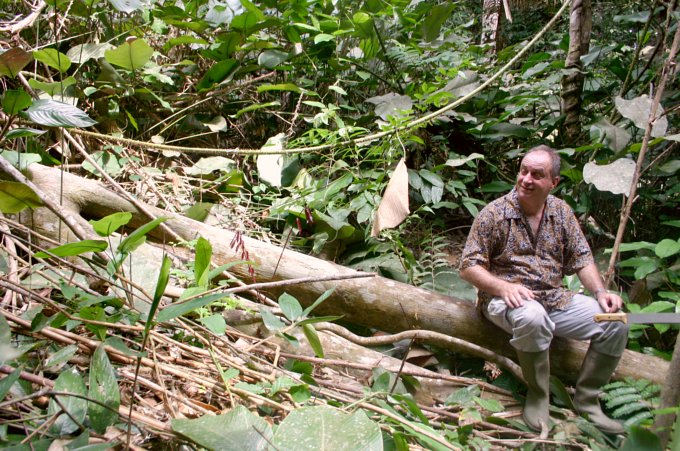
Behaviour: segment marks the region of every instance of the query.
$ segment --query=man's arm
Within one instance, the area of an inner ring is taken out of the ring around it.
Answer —
[[[609,293],[605,288],[602,279],[595,263],[591,263],[577,271],[577,275],[585,288],[590,292],[591,292],[606,313],[612,313],[617,311],[622,307],[623,301],[617,294]]]
[[[460,276],[465,280],[481,290],[494,296],[502,298],[510,308],[514,308],[522,306],[525,300],[535,300],[534,293],[526,287],[520,284],[511,283],[498,278],[482,266],[477,265],[465,268],[460,271]]]

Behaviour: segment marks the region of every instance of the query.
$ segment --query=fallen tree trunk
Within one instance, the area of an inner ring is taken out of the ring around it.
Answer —
[[[289,286],[270,292],[274,297],[285,291],[294,296],[305,306],[311,305],[326,290],[333,288],[335,292],[313,313],[327,315],[342,315],[345,321],[389,332],[417,329],[429,330],[457,337],[514,359],[515,355],[508,342],[509,336],[481,317],[471,303],[417,288],[382,277],[366,278],[319,282]],[[354,270],[326,261],[246,237],[242,237],[242,249],[233,249],[230,244],[234,238],[234,232],[211,226],[157,209],[149,208],[155,215],[168,217],[167,225],[183,239],[191,240],[201,236],[211,242],[213,249],[213,262],[218,265],[244,260],[241,250],[247,250],[249,260],[254,262],[255,277],[258,282],[293,279],[302,277],[357,274]],[[88,219],[98,219],[114,212],[129,211],[135,216],[129,225],[138,226],[150,221],[130,203],[97,182],[62,172],[58,169],[34,164],[29,167],[29,178],[46,193],[57,193],[63,186],[63,197],[72,213]],[[647,379],[659,384],[664,382],[669,363],[659,358],[626,350],[614,378],[630,377]],[[553,341],[551,357],[552,372],[567,382],[574,382],[588,343],[557,339]],[[244,281],[253,280],[246,265],[237,265],[229,270]],[[152,233],[159,242],[167,242],[168,237],[164,236],[160,228]],[[75,218],[83,223],[83,218]],[[58,183],[64,177],[63,184]]]

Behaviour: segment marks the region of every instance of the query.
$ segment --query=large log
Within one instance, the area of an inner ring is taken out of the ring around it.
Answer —
[[[307,306],[327,290],[333,288],[334,292],[314,313],[326,315],[342,315],[345,321],[389,332],[396,332],[412,329],[423,329],[447,334],[492,350],[507,357],[516,358],[508,342],[509,336],[481,317],[471,303],[418,288],[382,277],[376,277],[309,283],[285,287],[270,293],[274,297],[285,290]],[[46,193],[57,193],[61,185],[70,208],[87,219],[98,219],[114,212],[127,211],[133,213],[132,226],[138,226],[148,221],[132,204],[97,182],[62,172],[58,169],[34,164],[29,167],[29,178]],[[243,244],[255,266],[257,282],[293,279],[303,277],[357,274],[354,270],[323,260],[243,236]],[[211,226],[157,209],[150,208],[156,215],[170,218],[166,223],[184,239],[191,240],[201,236],[210,241],[213,247],[213,262],[219,265],[243,260],[240,251],[231,247],[235,232]],[[659,384],[664,383],[669,363],[659,358],[626,350],[615,373],[614,378],[630,377],[647,379]],[[574,382],[588,343],[560,339],[555,339],[551,348],[552,372],[566,382]],[[229,270],[244,281],[253,280],[245,265],[237,265]],[[157,228],[155,238],[161,242],[168,241]],[[59,184],[60,177],[64,177],[64,184]]]

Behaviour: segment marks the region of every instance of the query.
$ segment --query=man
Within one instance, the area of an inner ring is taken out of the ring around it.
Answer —
[[[599,402],[601,387],[608,382],[626,346],[628,326],[620,322],[594,323],[593,316],[597,313],[618,311],[622,305],[621,297],[605,289],[588,244],[570,207],[563,201],[550,194],[559,182],[560,156],[550,147],[542,145],[531,149],[523,158],[515,186],[511,192],[487,205],[476,218],[469,234],[460,264],[460,276],[479,289],[478,307],[486,318],[512,335],[511,344],[515,349],[528,387],[523,414],[524,422],[534,430],[547,432],[549,424],[549,346],[554,336],[591,341],[577,380],[574,405],[578,413],[585,416],[601,430],[608,433],[622,433],[623,429],[620,423],[609,418],[602,412]],[[562,287],[563,275],[576,274],[592,297],[574,293]]]

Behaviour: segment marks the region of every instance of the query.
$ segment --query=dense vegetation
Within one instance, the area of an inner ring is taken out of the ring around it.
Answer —
[[[3,86],[0,138],[0,158],[21,169],[35,162],[95,178],[105,178],[151,204],[201,220],[210,217],[224,227],[388,277],[472,301],[475,293],[456,276],[456,258],[473,217],[486,203],[512,187],[519,154],[536,144],[547,143],[560,151],[564,164],[558,194],[573,206],[605,270],[612,254],[613,286],[624,294],[628,311],[680,312],[680,228],[679,83],[669,59],[679,14],[660,2],[594,2],[591,44],[580,69],[564,67],[569,44],[568,13],[552,2],[513,6],[513,23],[506,22],[496,52],[481,42],[481,2],[304,0],[300,1],[196,0],[181,2],[145,0],[53,0],[29,4],[0,0],[0,82]],[[36,403],[28,418],[9,412],[15,401],[6,396],[19,373],[0,380],[0,418],[13,418],[0,427],[0,442],[49,437],[33,446],[45,447],[55,438],[82,434],[70,444],[72,450],[87,444],[90,433],[119,444],[121,439],[103,435],[116,418],[90,412],[79,397],[53,397],[48,406]],[[352,416],[358,439],[403,450],[414,442],[427,448],[454,446],[487,449],[490,443],[468,423],[456,429],[431,424],[405,391],[376,404],[404,419],[403,424],[381,411],[384,437],[374,435],[370,420],[360,408]],[[70,331],[77,319],[134,325],[138,317],[112,300],[86,302],[64,282],[44,295],[67,308],[72,317],[58,317],[12,304],[36,332],[48,325]],[[19,336],[0,315],[0,365],[57,376],[76,352],[73,344],[42,342]],[[397,162],[403,158],[408,168],[410,213],[399,227],[371,235],[375,214]],[[610,407],[631,426],[650,426],[659,391],[640,381],[626,381],[610,388]],[[92,355],[88,385],[78,373],[62,371],[53,388],[110,403],[113,393],[92,393],[93,385],[116,385],[114,369],[103,351]],[[300,446],[286,432],[329,412],[299,411],[300,419],[289,414],[276,430],[246,410],[233,409],[229,421],[251,424],[279,450]],[[219,272],[209,272],[210,245],[194,241],[197,257],[188,268],[165,269],[165,275],[185,283],[197,293],[206,292]],[[678,326],[634,326],[629,347],[670,359]],[[563,78],[578,69],[586,75],[581,93],[580,134],[566,137],[561,106]],[[312,397],[305,378],[237,387],[273,399],[282,391],[300,406]],[[2,212],[10,213],[41,204],[15,182],[2,182]],[[471,418],[499,409],[470,388],[448,400]],[[557,437],[561,447],[585,443],[603,449],[617,444],[584,426],[577,434]],[[309,326],[296,300],[279,300],[290,324]],[[173,422],[173,432],[211,448],[188,422]],[[369,399],[394,388],[390,379],[376,375]],[[240,372],[223,369],[212,353],[212,374],[226,383]],[[113,278],[130,252],[119,247],[107,274]],[[212,348],[185,330],[171,338],[205,349]],[[135,339],[145,351],[153,322],[148,320]],[[104,342],[107,328],[85,321],[92,337]],[[105,235],[127,223],[118,217],[99,225]],[[202,321],[211,332],[224,334],[223,323]],[[2,251],[2,272],[8,274],[12,252]],[[258,413],[276,418],[274,406],[265,402]],[[19,249],[29,269],[34,248]],[[628,213],[626,203],[632,181],[637,189]],[[14,223],[3,222],[3,233],[15,237]],[[148,228],[126,243],[136,249]],[[25,383],[12,397],[33,396]],[[58,419],[44,429],[36,415]],[[283,323],[264,318],[270,328],[281,331]],[[199,319],[211,318],[212,310],[196,310]],[[647,128],[650,115],[658,106],[656,120]],[[315,334],[308,326],[304,332],[313,343]],[[561,20],[542,30],[555,14]],[[408,425],[425,423],[426,432]],[[57,416],[61,409],[79,414]],[[347,401],[333,397],[332,406]]]

